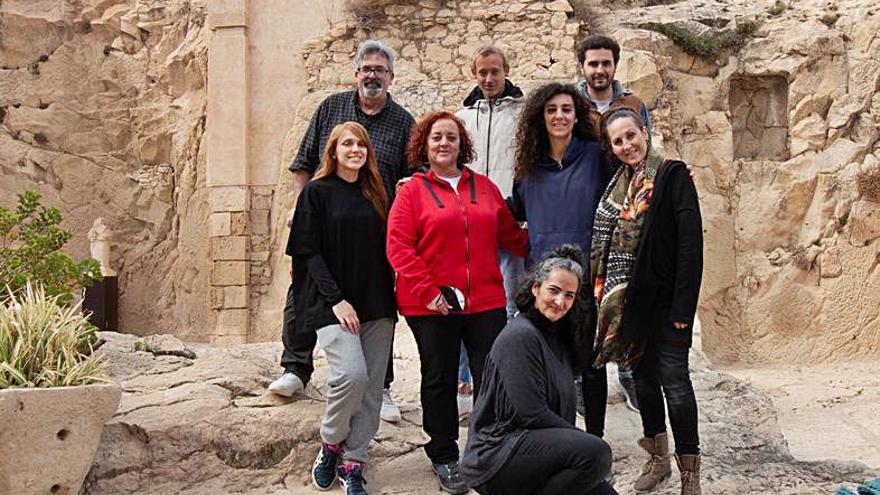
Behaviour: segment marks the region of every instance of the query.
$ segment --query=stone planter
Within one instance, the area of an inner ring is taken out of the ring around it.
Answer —
[[[37,389],[14,389],[0,390],[0,479],[0,494],[33,495],[77,495],[89,470],[100,439],[104,424],[116,412],[121,396],[121,388],[115,385],[99,385]]]

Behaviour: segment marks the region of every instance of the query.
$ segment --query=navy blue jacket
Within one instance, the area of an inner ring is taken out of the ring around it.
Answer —
[[[526,267],[530,267],[543,253],[566,243],[578,245],[589,258],[594,216],[599,200],[611,176],[610,167],[598,143],[573,136],[560,164],[547,155],[543,158],[532,174],[515,183],[509,205],[516,220],[528,222],[529,250],[526,260]]]

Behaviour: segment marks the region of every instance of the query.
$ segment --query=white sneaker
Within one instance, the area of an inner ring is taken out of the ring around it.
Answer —
[[[383,391],[381,410],[380,411],[380,418],[384,421],[391,423],[398,423],[401,419],[401,414],[399,408],[392,399],[389,388]]]
[[[459,417],[459,421],[464,421],[468,418],[473,409],[473,395],[471,394],[463,395],[465,394],[457,394],[457,406]]]
[[[294,374],[286,371],[282,376],[270,384],[268,390],[278,395],[285,397],[291,397],[295,394],[303,392],[304,388],[304,385],[300,378]]]

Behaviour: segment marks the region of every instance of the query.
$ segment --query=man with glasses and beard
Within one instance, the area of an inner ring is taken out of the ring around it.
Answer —
[[[410,113],[393,100],[387,90],[394,78],[394,54],[384,42],[368,39],[359,45],[354,61],[356,89],[333,94],[321,102],[312,117],[297,154],[289,168],[293,174],[293,204],[318,167],[332,129],[338,124],[350,121],[358,122],[366,129],[375,148],[379,171],[390,203],[395,195],[395,187],[398,181],[409,174],[406,162],[406,148],[414,121]],[[269,385],[269,390],[279,395],[289,397],[302,391],[309,380],[314,369],[312,357],[316,341],[315,332],[295,332],[293,322],[295,318],[291,290],[288,290],[282,333],[284,348],[280,364],[285,370],[282,376]],[[382,420],[393,422],[400,421],[400,412],[390,395],[389,388],[393,378],[392,359],[389,355],[381,413]],[[292,217],[292,211],[288,218],[288,226]]]

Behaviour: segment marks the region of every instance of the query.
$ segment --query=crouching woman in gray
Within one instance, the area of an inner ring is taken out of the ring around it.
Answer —
[[[335,127],[330,135],[320,168],[303,190],[297,202],[287,253],[294,258],[293,284],[297,332],[317,329],[317,341],[326,354],[329,367],[326,411],[320,427],[321,447],[312,470],[312,481],[321,491],[331,488],[338,475],[348,495],[365,495],[363,469],[369,443],[378,429],[384,377],[393,335],[393,323],[396,313],[391,269],[385,256],[385,237],[388,200],[379,175],[374,150],[366,130],[359,123],[347,122]]]
[[[584,273],[583,253],[574,245],[563,245],[547,254],[532,267],[516,297],[516,304],[521,313],[505,327],[495,342],[485,364],[482,389],[470,419],[470,433],[461,464],[463,474],[469,485],[483,495],[527,494],[536,495],[608,495],[617,493],[605,480],[610,472],[612,457],[610,447],[601,439],[575,427],[576,401],[572,361],[589,359],[591,347],[589,330],[578,323],[585,321],[581,285]]]

